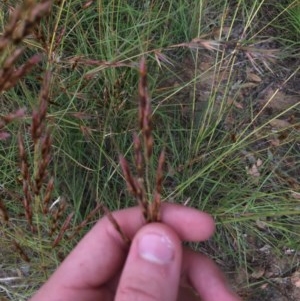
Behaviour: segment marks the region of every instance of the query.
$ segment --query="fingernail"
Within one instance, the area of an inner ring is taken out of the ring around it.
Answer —
[[[145,235],[138,241],[138,248],[139,254],[144,260],[161,265],[170,263],[174,257],[174,245],[167,236],[160,235],[151,233]]]

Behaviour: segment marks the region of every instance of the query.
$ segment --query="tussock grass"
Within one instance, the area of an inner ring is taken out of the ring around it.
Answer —
[[[0,140],[1,230],[1,256],[0,293],[11,300],[26,300],[51,273],[101,214],[99,200],[112,210],[134,205],[134,201],[127,192],[118,160],[120,152],[130,158],[133,149],[132,136],[138,127],[138,68],[141,57],[147,57],[149,93],[152,97],[154,147],[153,152],[153,175],[161,149],[165,147],[166,167],[162,197],[164,201],[176,202],[204,210],[215,216],[218,227],[217,233],[211,241],[196,247],[213,257],[228,271],[245,270],[248,275],[239,285],[241,292],[249,286],[251,272],[260,261],[255,261],[264,246],[270,246],[273,253],[280,256],[288,249],[297,250],[299,237],[299,134],[299,90],[296,83],[299,76],[297,17],[297,0],[278,5],[271,1],[195,1],[173,0],[161,3],[156,1],[98,1],[84,3],[78,0],[66,1],[53,1],[51,12],[24,34],[20,44],[11,43],[5,51],[0,53],[1,70],[11,48],[25,48],[17,60],[20,65],[29,61],[32,56],[39,54],[39,61],[10,87],[0,94],[2,117],[25,107],[28,111],[0,127],[7,138]],[[22,205],[25,184],[33,181],[43,158],[40,147],[47,132],[51,138],[51,150],[40,190],[34,195],[31,223],[28,205]],[[41,92],[45,91],[43,80],[46,69],[51,75],[47,97],[47,113],[41,117],[42,129],[41,136],[35,139],[32,132],[34,111],[41,112]],[[11,11],[20,1],[6,1],[0,4],[0,32],[3,33]],[[18,135],[22,137],[29,175],[23,170]],[[23,272],[21,278],[11,283],[6,280],[17,268]],[[53,244],[69,217],[69,225],[54,248]],[[47,194],[47,184],[51,194],[45,213],[43,201]],[[49,187],[49,181],[53,178],[53,188]],[[33,233],[30,226],[38,228]],[[10,221],[4,218],[6,212]]]

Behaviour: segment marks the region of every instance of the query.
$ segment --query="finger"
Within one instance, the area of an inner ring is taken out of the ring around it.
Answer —
[[[194,252],[188,249],[184,249],[183,253],[182,276],[186,282],[190,284],[199,294],[201,296],[201,300],[206,301],[242,301],[231,289],[228,285],[226,280],[223,274],[213,261],[206,256],[202,254]]]
[[[51,295],[63,289],[66,300],[92,300],[85,298],[84,293],[88,294],[87,290],[98,288],[109,280],[120,270],[124,263],[127,252],[127,246],[121,238],[119,234],[108,219],[104,216],[80,242],[38,294],[43,294],[47,301],[51,299]],[[207,239],[214,232],[214,222],[210,215],[194,209],[172,204],[164,203],[161,209],[161,216],[162,222],[173,228],[181,240],[199,241]],[[131,239],[139,229],[145,224],[139,207],[135,207],[112,213],[114,217],[117,220],[120,226]],[[73,296],[74,289],[76,289],[77,293]],[[69,295],[70,299],[66,299]]]
[[[133,300],[154,301],[176,301],[177,297],[180,278],[182,251],[181,242],[177,234],[169,227],[163,224],[156,223],[147,225],[138,232],[133,241],[121,276],[115,299],[117,301],[129,301]]]
[[[182,287],[182,285],[179,289],[179,292],[177,297],[177,301],[201,301],[201,300],[198,293],[197,295],[194,290],[190,287]]]

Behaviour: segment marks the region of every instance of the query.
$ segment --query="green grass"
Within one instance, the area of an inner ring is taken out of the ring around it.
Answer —
[[[146,55],[149,72],[149,89],[153,99],[152,103],[155,144],[154,155],[158,154],[162,147],[166,147],[167,161],[164,200],[189,205],[211,213],[216,219],[218,231],[212,240],[200,248],[218,261],[226,262],[224,269],[233,270],[237,267],[252,268],[250,258],[253,252],[267,244],[272,246],[274,253],[281,254],[285,248],[297,249],[299,238],[299,199],[292,197],[299,187],[299,104],[293,100],[287,105],[274,108],[273,104],[277,94],[294,95],[300,91],[295,89],[299,71],[299,7],[297,0],[278,5],[272,1],[188,1],[181,0],[157,1],[96,1],[83,10],[81,0],[63,1],[54,2],[51,15],[43,20],[35,35],[27,38],[24,43],[26,50],[22,60],[37,52],[43,53],[44,61],[12,89],[0,95],[0,101],[3,114],[25,106],[28,111],[27,119],[6,126],[12,138],[0,142],[1,169],[0,173],[1,197],[9,212],[10,224],[2,226],[1,232],[5,233],[1,262],[4,272],[25,265],[18,254],[9,252],[14,239],[25,249],[30,259],[30,273],[22,280],[26,287],[11,287],[6,283],[0,283],[0,294],[12,300],[25,300],[47,277],[90,227],[93,221],[71,242],[65,237],[59,246],[52,250],[52,239],[47,235],[50,225],[49,217],[39,213],[33,215],[39,231],[33,235],[28,229],[19,198],[22,194],[22,187],[19,181],[20,176],[17,134],[22,133],[32,171],[37,165],[32,150],[32,142],[28,129],[31,111],[37,107],[42,73],[47,68],[53,71],[47,122],[52,134],[52,160],[48,170],[55,180],[52,202],[60,197],[65,199],[68,208],[60,224],[69,212],[74,211],[73,227],[83,221],[99,200],[105,203],[111,211],[135,204],[127,193],[118,162],[118,153],[123,153],[130,157],[132,146],[132,132],[137,129],[137,106],[138,64],[141,57]],[[19,1],[7,1],[0,4],[0,28],[4,27],[10,5],[14,5]],[[214,40],[218,43],[220,51],[209,51],[206,46]],[[290,120],[288,128],[274,126],[278,119]],[[253,175],[253,166],[257,164],[260,159],[259,176]],[[250,81],[249,73],[258,75],[262,81]],[[198,36],[203,42],[196,45],[190,42]],[[264,97],[267,88],[271,93]],[[241,287],[249,286],[246,280]]]

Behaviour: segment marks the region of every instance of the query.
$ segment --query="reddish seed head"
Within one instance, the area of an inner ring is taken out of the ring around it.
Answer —
[[[0,140],[3,140],[1,141],[8,139],[10,136],[11,135],[7,132],[0,132]]]

